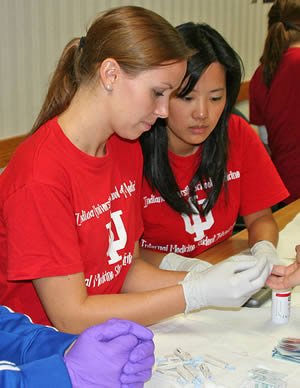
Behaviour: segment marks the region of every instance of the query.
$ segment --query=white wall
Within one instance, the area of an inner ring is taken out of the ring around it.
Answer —
[[[271,4],[263,4],[261,0],[139,0],[132,1],[118,0],[0,0],[0,138],[10,137],[27,132],[31,127],[40,109],[47,87],[50,75],[64,46],[72,37],[84,35],[87,26],[99,12],[114,6],[131,4],[144,6],[159,13],[175,25],[188,21],[203,22],[210,24],[219,31],[240,54],[245,64],[245,80],[250,78],[258,63],[262,50],[265,37],[267,14]]]

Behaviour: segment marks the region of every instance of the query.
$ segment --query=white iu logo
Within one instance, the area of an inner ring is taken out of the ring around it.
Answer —
[[[210,210],[209,212],[206,216],[204,222],[201,218],[200,214],[195,214],[189,215],[182,213],[181,215],[183,219],[185,224],[185,228],[186,232],[192,235],[195,234],[194,241],[200,241],[204,236],[204,231],[210,229],[214,222],[213,216]],[[197,211],[196,207],[194,206],[189,197],[189,204],[190,202],[192,208]],[[206,200],[204,199],[200,200],[198,200],[198,204],[201,205]]]
[[[127,234],[121,217],[122,213],[122,211],[121,210],[111,213],[111,217],[118,235],[118,240],[115,240],[115,237],[113,232],[111,229],[111,222],[105,225],[109,232],[109,247],[107,253],[107,255],[111,258],[108,262],[109,264],[113,264],[121,260],[123,256],[119,256],[118,251],[124,248],[126,244],[127,240]]]

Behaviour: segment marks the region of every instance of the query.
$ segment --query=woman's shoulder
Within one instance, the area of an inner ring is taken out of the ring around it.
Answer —
[[[43,155],[45,148],[49,139],[55,130],[57,126],[57,122],[55,117],[55,119],[50,120],[44,124],[34,133],[25,138],[25,139],[18,147],[12,157],[10,161],[17,163],[27,163],[25,162],[31,163],[37,156],[37,154]]]
[[[254,84],[263,82],[262,75],[262,67],[263,66],[259,65],[254,72],[250,80],[250,87]]]
[[[15,192],[28,185],[41,183],[42,184],[53,184],[56,182],[60,182],[65,184],[66,180],[62,160],[61,162],[62,155],[56,142],[57,142],[52,135],[53,127],[47,123],[36,132],[24,140],[17,149],[13,155],[7,166],[1,175],[1,181],[0,185],[9,193]]]
[[[231,133],[243,131],[247,131],[250,127],[251,130],[251,128],[244,114],[238,114],[235,112],[233,113],[231,113],[228,123],[228,131],[229,135]]]
[[[241,145],[241,143],[244,143],[250,141],[255,141],[259,138],[256,132],[244,118],[235,114],[231,114],[229,119],[228,126],[228,135],[230,143],[236,145]]]
[[[249,87],[249,103],[254,102],[258,100],[264,101],[265,98],[268,93],[268,89],[263,81],[262,66],[260,65],[256,70],[250,80]]]
[[[299,65],[300,61],[300,47],[291,47],[285,52],[284,57],[286,57],[289,62],[297,64]]]
[[[298,82],[300,78],[300,70],[299,72],[300,64],[300,47],[290,47],[284,54],[282,59],[280,65],[278,73],[278,78],[280,75],[280,80],[283,75],[285,80],[289,80],[296,83],[294,84],[297,88],[299,86]]]

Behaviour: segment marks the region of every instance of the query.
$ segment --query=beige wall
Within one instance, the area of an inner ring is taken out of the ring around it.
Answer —
[[[97,13],[113,6],[130,4],[139,5],[152,9],[166,18],[175,25],[188,21],[207,22],[219,31],[240,54],[245,64],[245,80],[249,79],[257,65],[262,50],[266,27],[266,16],[271,4],[264,4],[259,0],[255,3],[251,0],[138,0],[134,1],[116,0],[0,0],[0,84],[1,88],[0,97],[0,139],[24,133],[29,130],[39,110],[46,91],[49,77],[65,44],[75,36],[82,36],[85,32],[85,28]],[[247,106],[243,106],[242,110],[247,112]]]

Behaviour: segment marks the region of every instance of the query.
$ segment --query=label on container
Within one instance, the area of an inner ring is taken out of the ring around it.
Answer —
[[[288,322],[290,313],[291,291],[292,290],[273,290],[272,293],[272,320],[274,323],[283,324]]]

